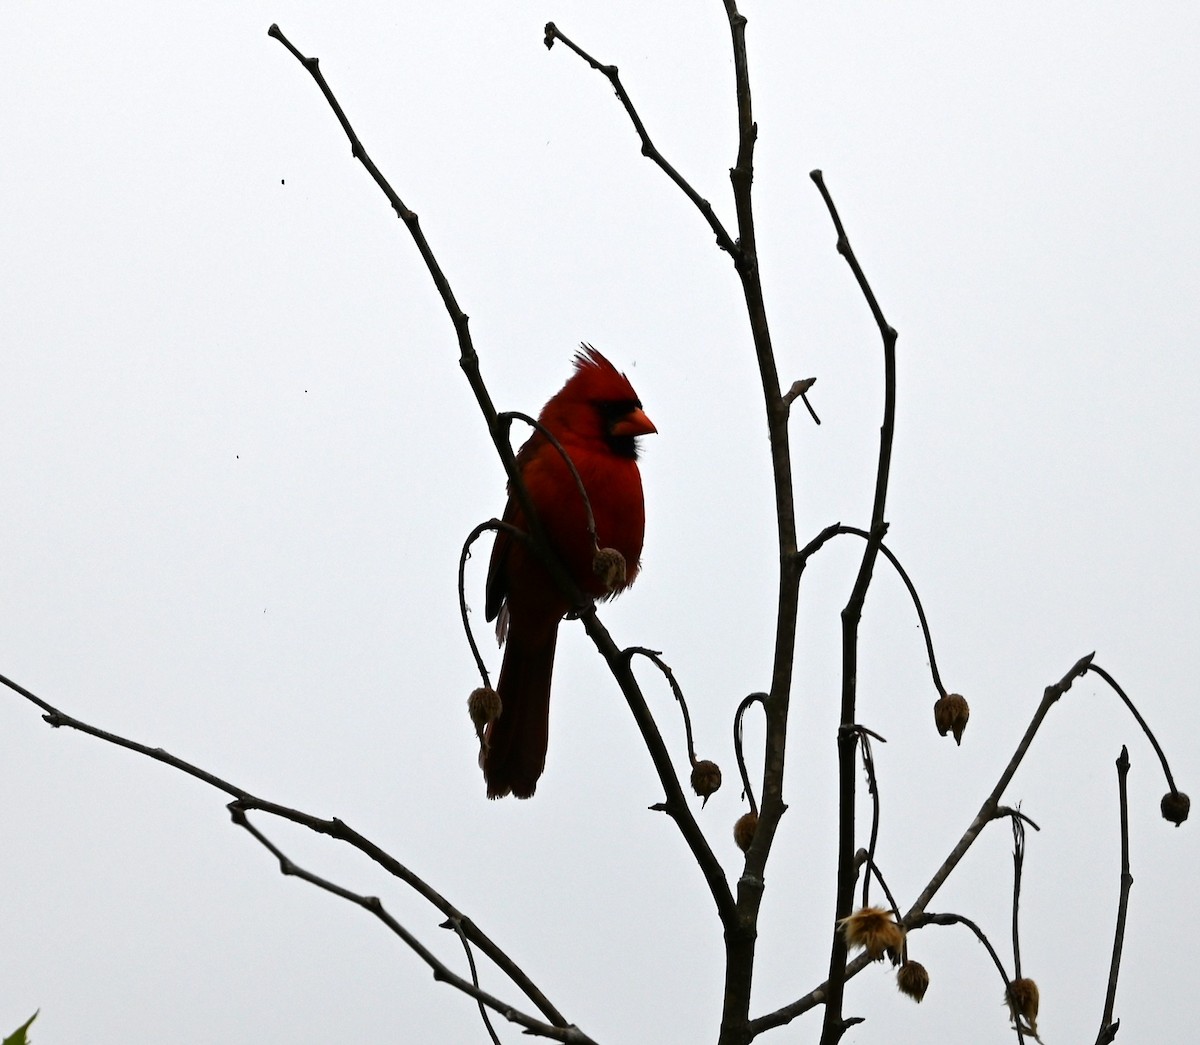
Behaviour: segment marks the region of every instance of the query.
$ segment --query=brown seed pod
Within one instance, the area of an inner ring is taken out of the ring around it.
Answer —
[[[1024,977],[1011,982],[1007,994],[1006,1001],[1014,1028],[1017,1024],[1018,1019],[1022,1019],[1030,1034],[1039,1041],[1036,1023],[1038,1014],[1040,997],[1037,985],[1032,979]]]
[[[625,587],[627,572],[626,560],[620,551],[612,548],[599,548],[593,556],[593,570],[609,592]]]
[[[914,961],[905,961],[900,967],[897,973],[897,986],[902,993],[914,999],[917,1003],[921,1002],[929,986],[929,974],[923,965]]]
[[[478,736],[482,741],[484,731],[488,725],[500,716],[502,709],[501,699],[496,691],[489,687],[481,687],[473,690],[468,699],[468,712]]]
[[[703,799],[702,804],[720,788],[722,781],[721,770],[717,764],[709,760],[698,760],[693,768],[691,775],[691,785],[695,793]]]
[[[1190,810],[1190,798],[1183,792],[1173,790],[1162,797],[1160,807],[1163,818],[1172,823],[1177,827],[1187,820]]]
[[[886,951],[896,961],[904,939],[904,930],[894,919],[890,910],[876,907],[864,907],[842,920],[840,924],[848,946],[852,949],[862,948],[872,960],[881,960]]]
[[[752,843],[757,829],[758,819],[757,813],[751,811],[742,815],[735,823],[733,831],[735,843],[744,852],[748,851]]]
[[[934,709],[935,723],[940,735],[945,736],[948,732],[952,732],[957,744],[961,744],[961,739],[969,718],[969,706],[964,697],[959,694],[947,694],[939,699],[935,704]]]

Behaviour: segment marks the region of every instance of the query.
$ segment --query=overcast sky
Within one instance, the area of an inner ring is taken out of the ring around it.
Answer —
[[[730,720],[738,699],[769,682],[776,558],[762,398],[736,276],[699,215],[648,160],[606,82],[566,50],[541,44],[547,19],[620,72],[659,148],[733,226],[727,175],[737,147],[728,28],[719,3],[146,3],[6,4],[0,12],[0,138],[3,545],[0,670],[73,715],[184,757],[264,797],[348,821],[426,878],[501,943],[569,1017],[602,1043],[715,1041],[723,954],[713,902],[670,821],[645,809],[662,795],[623,700],[577,624],[560,637],[547,771],[532,802],[487,802],[464,699],[477,682],[458,620],[455,579],[462,538],[503,506],[504,478],[458,363],[454,333],[412,242],[360,165],[307,73],[265,31],[273,21],[321,65],[372,156],[416,212],[467,313],[497,405],[534,413],[564,381],[577,342],[591,341],[629,375],[661,433],[646,445],[647,541],[639,584],[601,614],[619,642],[660,648],[689,695],[700,754],[720,762],[728,783],[698,816],[732,879],[741,871]],[[1200,9],[1187,3],[747,3],[756,120],[760,257],[782,380],[813,376],[820,428],[798,412],[792,429],[802,541],[831,522],[868,523],[883,389],[880,343],[807,172],[821,167],[899,342],[899,394],[889,542],[923,593],[945,683],[972,703],[962,748],[935,735],[925,647],[902,586],[881,564],[862,626],[859,720],[889,739],[876,752],[884,812],[878,860],[906,908],[979,809],[1047,686],[1089,651],[1125,685],[1166,746],[1180,787],[1195,794],[1200,761],[1196,691],[1200,227]],[[34,1043],[481,1042],[478,1013],[366,913],[291,878],[227,816],[222,795],[158,763],[43,722],[35,707],[0,693],[0,1037],[40,1008]],[[1024,971],[1039,982],[1047,1043],[1092,1041],[1100,1018],[1117,896],[1116,755],[1129,744],[1133,890],[1117,1013],[1125,1042],[1182,1041],[1194,1025],[1197,832],[1159,819],[1164,783],[1152,751],[1108,689],[1088,676],[1054,710],[1007,795],[1043,828],[1029,838],[1022,922]],[[768,873],[753,1009],[771,1010],[822,982],[833,904],[838,619],[862,549],[849,537],[826,548],[806,573],[784,818]],[[933,980],[919,1008],[876,965],[848,987],[846,1013],[867,1017],[846,1042],[1012,1042],[995,969],[963,929],[929,928],[909,944]],[[259,817],[261,826],[304,866],[383,901],[458,969],[462,951],[432,912],[355,854]],[[932,906],[979,920],[1009,962],[1010,834],[991,827]],[[646,690],[682,767],[682,732],[668,691],[647,669]],[[467,569],[479,638],[486,554]],[[768,1040],[815,1042],[817,1012]],[[520,1001],[490,970],[484,986]]]

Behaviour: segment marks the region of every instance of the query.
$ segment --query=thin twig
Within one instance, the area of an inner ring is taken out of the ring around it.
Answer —
[[[969,929],[986,949],[1004,984],[1006,998],[1010,995],[1011,981],[995,949],[982,929],[972,920],[964,916],[952,913],[929,913],[921,916],[910,928],[917,929],[929,925],[962,925]],[[1021,1029],[1018,1025],[1017,1032],[1021,1035]]]
[[[697,208],[714,232],[718,246],[736,259],[740,254],[740,250],[716,215],[710,203],[695,190],[662,155],[652,142],[638,113],[620,80],[617,66],[602,64],[559,31],[553,21],[545,25],[545,43],[548,50],[558,40],[608,79],[631,121],[641,141],[641,154],[655,162]]]
[[[868,792],[872,800],[872,819],[870,836],[867,852],[867,858],[871,868],[876,868],[876,850],[881,817],[881,807],[878,784],[870,741],[872,734],[862,726],[856,726],[860,739],[860,746],[864,770],[867,777]],[[864,877],[861,907],[869,906],[869,886],[871,874]],[[897,908],[896,916],[899,920],[900,913]]]
[[[873,876],[879,883],[885,894],[894,917],[899,925],[901,916],[897,902],[880,869],[872,854],[865,850],[859,850],[856,855],[857,861],[866,866],[868,872],[864,877],[868,879]],[[868,906],[864,889],[864,900],[861,906]]]
[[[1014,979],[1020,979],[1022,975],[1021,968],[1019,923],[1020,894],[1022,882],[1025,847],[1024,825],[1020,817],[1011,817],[1011,824],[1014,842],[1013,855],[1014,870],[1012,912],[1012,936],[1014,963]]]
[[[839,781],[838,870],[835,926],[850,914],[854,891],[855,799],[854,735],[846,730],[855,720],[858,668],[858,628],[878,552],[886,530],[885,512],[894,435],[896,400],[896,331],[886,320],[854,252],[820,170],[814,170],[810,175],[824,200],[837,234],[837,250],[846,260],[875,319],[881,335],[884,355],[884,402],[870,531],[855,581],[842,615],[842,687],[838,743]],[[843,934],[835,929],[831,940],[829,966],[829,997],[826,1004],[820,1045],[837,1045],[848,1026],[842,1011],[843,992],[847,947]]]
[[[879,551],[892,565],[907,589],[916,611],[926,646],[933,682],[940,696],[947,695],[938,670],[930,630],[921,600],[914,584],[894,553],[880,540]],[[871,536],[867,531],[851,526],[839,526],[837,532],[859,536],[869,541]]]
[[[1124,703],[1150,742],[1158,757],[1170,790],[1175,793],[1177,789],[1166,756],[1163,750],[1149,726],[1125,691],[1105,669],[1093,663],[1088,665],[1088,670],[1098,675],[1106,681]]]
[[[1127,778],[1131,767],[1127,749],[1124,745],[1116,762],[1119,798],[1120,842],[1120,890],[1109,975],[1103,1012],[1095,1045],[1110,1045],[1116,1038],[1121,1020],[1113,1018],[1118,980],[1121,962],[1129,898],[1133,881],[1130,865]]]
[[[469,966],[472,984],[478,989],[479,983],[476,965],[471,947],[459,923],[453,919],[448,919],[439,926],[454,931],[462,944]],[[493,1045],[502,1045],[491,1022],[487,1009],[482,1000],[478,1000],[478,1004],[480,1015]]]
[[[471,556],[471,548],[474,543],[484,532],[493,531],[506,533],[511,539],[528,543],[533,548],[528,535],[516,527],[497,519],[478,524],[470,533],[464,542],[460,557],[458,571],[458,587],[460,615],[466,637],[484,686],[490,688],[489,675],[470,626],[469,609],[466,599],[465,584],[465,570],[467,561]]]
[[[660,652],[643,647],[629,647],[623,653],[629,660],[635,655],[641,655],[657,666],[667,681],[680,707],[684,726],[689,762],[693,767],[697,764],[691,720],[687,703],[682,690],[674,674],[673,669],[662,660]]]
[[[784,403],[790,405],[796,398],[800,398],[815,424],[820,425],[821,421],[807,397],[807,393],[816,382],[815,376],[809,378],[796,380],[783,396]]]
[[[243,828],[279,860],[281,873],[299,878],[323,890],[357,905],[371,913],[385,925],[428,965],[437,981],[447,983],[505,1016],[508,1020],[525,1028],[526,1032],[558,1041],[594,1045],[591,1038],[573,1026],[554,1026],[533,1018],[454,973],[388,912],[378,897],[361,895],[321,877],[297,865],[248,820],[245,804],[236,800],[228,806],[234,823]]]

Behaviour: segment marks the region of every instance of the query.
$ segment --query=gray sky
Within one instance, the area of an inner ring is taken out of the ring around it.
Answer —
[[[453,332],[411,241],[363,170],[307,74],[265,31],[273,20],[324,69],[371,154],[421,221],[471,320],[485,375],[500,406],[534,412],[564,381],[576,343],[590,340],[628,373],[660,430],[643,458],[649,523],[642,579],[602,614],[619,642],[661,648],[689,695],[701,754],[721,762],[728,782],[700,817],[733,879],[741,864],[729,834],[740,804],[729,735],[736,701],[768,682],[775,583],[770,484],[760,395],[736,278],[699,216],[647,160],[606,82],[563,49],[542,47],[545,20],[620,70],[657,144],[732,225],[727,173],[736,149],[728,33],[720,3],[280,3],[7,5],[0,16],[5,251],[0,256],[4,490],[0,670],[77,717],[172,751],[265,797],[342,819],[373,837],[481,923],[579,1025],[602,1042],[713,1041],[720,1002],[720,933],[710,899],[673,826],[646,809],[661,793],[622,699],[576,624],[562,630],[547,771],[534,801],[487,803],[463,702],[476,681],[458,622],[454,579],[462,537],[503,506],[503,475],[458,365]],[[815,376],[819,429],[798,413],[793,426],[801,533],[868,520],[882,391],[880,344],[807,172],[821,166],[899,342],[900,397],[888,540],[922,590],[946,684],[969,697],[973,719],[961,749],[936,737],[924,645],[900,583],[881,567],[863,621],[860,720],[890,740],[876,751],[885,814],[878,857],[903,906],[917,894],[979,807],[1048,684],[1093,648],[1160,733],[1181,788],[1196,793],[1197,461],[1200,23],[1195,4],[746,4],[757,122],[760,250],[782,377]],[[0,1035],[40,1008],[34,1042],[481,1041],[478,1015],[367,915],[278,872],[270,856],[228,821],[220,794],[148,760],[44,723],[14,694],[1,699]],[[1134,888],[1117,1011],[1129,1041],[1180,1041],[1192,1020],[1196,832],[1159,819],[1163,782],[1151,750],[1112,695],[1089,676],[1054,711],[1007,795],[1044,828],[1029,838],[1023,914],[1025,971],[1040,982],[1046,1042],[1091,1041],[1100,1016],[1117,893],[1116,754],[1129,743]],[[806,574],[785,817],[769,870],[754,1009],[774,1009],[823,979],[832,906],[838,623],[860,547],[831,545]],[[1011,1042],[998,979],[965,930],[926,929],[910,945],[934,981],[920,1008],[896,994],[890,970],[872,968],[848,988],[847,1012],[869,1018],[847,1041]],[[384,902],[458,968],[462,957],[439,918],[350,852],[259,819],[298,862]],[[987,832],[933,906],[975,917],[1007,958],[1010,833],[1003,823]],[[644,681],[682,766],[682,732],[666,689],[647,670]],[[485,554],[469,566],[470,602],[481,612]],[[816,1014],[774,1038],[815,1040]]]

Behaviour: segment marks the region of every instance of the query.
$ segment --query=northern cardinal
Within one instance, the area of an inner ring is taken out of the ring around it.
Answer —
[[[657,432],[627,378],[593,347],[584,344],[575,356],[573,376],[543,407],[538,420],[561,444],[578,470],[592,508],[598,547],[616,549],[624,559],[624,575],[598,576],[583,500],[561,453],[538,431],[520,449],[515,459],[547,540],[577,587],[593,597],[607,598],[631,584],[637,575],[644,536],[644,501],[637,460],[637,437]],[[550,690],[558,626],[571,605],[534,553],[502,531],[497,531],[486,585],[486,617],[490,621],[498,617],[497,635],[507,643],[497,687],[501,705],[500,715],[486,727],[480,756],[489,798],[532,796],[544,767],[547,749]],[[510,489],[503,520],[528,532],[523,511]]]

